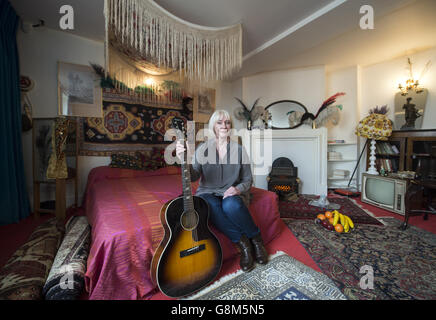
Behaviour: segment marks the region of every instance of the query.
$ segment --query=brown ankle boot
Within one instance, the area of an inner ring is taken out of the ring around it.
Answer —
[[[250,239],[254,249],[254,254],[256,261],[260,264],[266,264],[268,261],[268,253],[264,246],[261,236],[260,232],[259,234],[254,237]]]
[[[247,272],[251,270],[254,266],[253,249],[249,239],[244,235],[243,235],[240,240],[237,244],[239,248],[240,252],[240,266],[244,272]]]

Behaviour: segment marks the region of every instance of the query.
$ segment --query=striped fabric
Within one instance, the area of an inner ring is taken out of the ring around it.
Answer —
[[[164,234],[159,215],[162,205],[181,194],[182,187],[180,169],[175,167],[168,167],[153,171],[143,171],[104,167],[98,167],[90,171],[84,203],[88,220],[92,228],[92,239],[85,277],[85,285],[91,299],[115,299],[132,300],[150,298],[156,289],[150,278],[150,266],[153,255]],[[261,230],[264,242],[268,243],[280,233],[282,225],[278,210],[276,194],[265,190],[252,188],[253,197],[249,208],[254,220]],[[221,244],[225,261],[237,254],[236,249],[224,235],[212,227]],[[193,192],[198,187],[196,182],[193,186]]]

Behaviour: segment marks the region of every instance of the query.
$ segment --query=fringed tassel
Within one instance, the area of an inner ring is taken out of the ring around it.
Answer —
[[[118,42],[118,46],[128,48],[136,56],[131,60],[145,59],[158,66],[174,69],[184,69],[184,75],[193,80],[222,80],[241,67],[242,61],[242,31],[241,24],[226,28],[211,28],[194,25],[175,17],[152,1],[146,0],[105,0],[105,7],[104,11],[107,31],[106,38],[108,40],[111,32],[114,36],[109,38]]]

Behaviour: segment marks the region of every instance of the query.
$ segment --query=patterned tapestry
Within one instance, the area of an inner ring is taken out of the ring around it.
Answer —
[[[185,123],[193,119],[192,103],[182,103],[170,105],[160,105],[145,104],[132,95],[119,94],[112,90],[108,89],[103,89],[103,118],[81,118],[79,126],[79,154],[87,156],[108,156],[114,153],[134,154],[136,151],[149,150],[153,147],[166,147],[170,142],[164,140],[165,132],[170,128],[171,122],[174,117],[179,117],[184,119]]]

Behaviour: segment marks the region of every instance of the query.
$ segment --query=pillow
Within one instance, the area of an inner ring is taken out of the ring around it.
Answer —
[[[42,299],[42,289],[54,260],[55,256],[63,237],[64,231],[63,223],[58,222],[56,218],[51,218],[36,228],[26,243],[21,246],[12,256],[0,272],[0,300],[37,300]]]
[[[153,147],[151,151],[137,152],[136,151],[136,155],[141,159],[143,169],[148,171],[152,170],[153,171],[167,166],[167,165],[164,158],[165,149],[163,148],[159,148]]]
[[[73,300],[78,299],[84,288],[85,282],[85,275],[90,245],[90,231],[91,229],[85,216],[72,216],[66,224],[66,229],[65,236],[56,255],[53,264],[42,292],[46,300]]]
[[[109,166],[115,168],[133,169],[137,170],[141,170],[143,169],[142,164],[142,159],[137,155],[131,156],[133,155],[121,154],[112,154],[111,157],[111,162]]]

